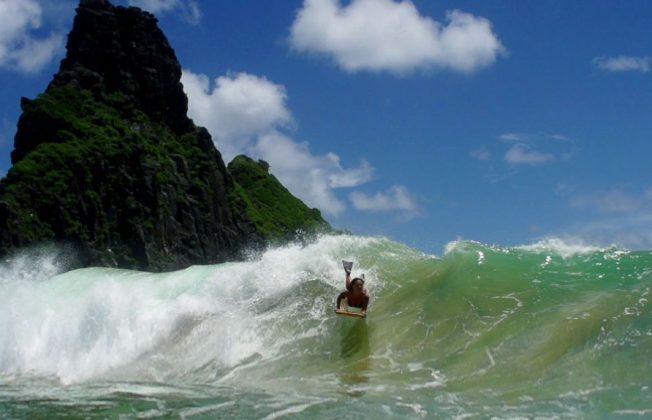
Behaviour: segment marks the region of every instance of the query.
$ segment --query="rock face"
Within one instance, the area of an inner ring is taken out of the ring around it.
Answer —
[[[206,129],[196,126],[187,116],[187,99],[180,82],[181,68],[174,52],[153,15],[136,8],[115,7],[105,0],[81,0],[67,46],[67,55],[46,91],[34,100],[23,98],[12,158],[13,166],[0,182],[0,254],[8,254],[17,248],[43,243],[64,244],[74,249],[81,266],[99,265],[158,271],[176,269],[193,264],[214,263],[236,258],[245,247],[261,245],[271,238],[259,229],[267,220],[252,220],[248,192],[233,180]]]

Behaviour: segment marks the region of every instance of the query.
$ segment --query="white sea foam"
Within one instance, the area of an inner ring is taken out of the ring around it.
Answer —
[[[541,240],[541,241],[528,245],[522,245],[515,248],[532,252],[551,252],[560,256],[566,258],[582,254],[589,254],[603,250],[604,248],[588,244],[580,239],[574,238],[563,238],[549,237]]]
[[[447,255],[464,247],[464,246],[469,244],[474,245],[483,245],[479,242],[460,239],[457,239],[457,240],[449,242],[445,245],[444,251],[444,255]]]
[[[248,363],[273,357],[283,345],[293,340],[320,334],[318,326],[306,326],[299,335],[278,336],[278,320],[295,319],[300,309],[296,297],[296,288],[316,279],[333,292],[343,287],[342,259],[350,258],[361,248],[376,243],[379,239],[348,236],[325,236],[315,243],[304,246],[295,244],[269,250],[251,261],[210,266],[196,266],[176,272],[156,274],[124,270],[97,268],[82,269],[56,275],[59,270],[51,256],[38,261],[23,258],[0,266],[0,374],[7,375],[27,373],[40,376],[56,376],[64,383],[74,383],[102,375],[128,377],[148,374],[154,381],[169,375],[185,375],[204,366],[208,376]],[[307,320],[325,317],[327,305],[321,293],[308,313]],[[374,269],[357,264],[355,270],[366,271],[368,279]]]
[[[450,254],[451,252],[463,250],[470,245],[471,249],[478,247],[485,247],[502,252],[508,252],[513,249],[531,252],[539,252],[543,253],[547,252],[555,254],[565,258],[571,257],[576,255],[589,254],[608,250],[613,251],[613,255],[617,257],[629,252],[613,246],[607,248],[589,244],[578,238],[566,237],[568,238],[548,237],[537,242],[526,245],[519,245],[511,248],[509,247],[483,244],[476,241],[464,240],[460,239],[447,243],[445,247],[445,255]],[[479,256],[479,264],[483,261],[484,256],[482,251],[476,251]]]
[[[65,267],[65,254],[60,252],[45,248],[32,248],[17,253],[8,258],[0,264],[0,284],[21,281],[39,282],[48,280],[57,274],[62,272]]]

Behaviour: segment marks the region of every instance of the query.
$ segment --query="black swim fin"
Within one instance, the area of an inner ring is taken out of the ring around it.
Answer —
[[[344,260],[342,261],[344,270],[345,270],[346,274],[350,274],[353,266],[353,262],[345,261]]]

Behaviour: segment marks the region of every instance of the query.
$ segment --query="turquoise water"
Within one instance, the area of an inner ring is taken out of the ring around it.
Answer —
[[[556,240],[525,247],[495,247],[472,242],[453,242],[442,257],[427,255],[387,239],[350,236],[325,236],[313,244],[272,249],[245,262],[193,267],[177,272],[157,274],[97,267],[61,273],[54,256],[28,254],[0,266],[0,417],[229,418],[511,418],[516,417],[643,418],[652,416],[652,316],[649,303],[652,252],[570,245]],[[355,261],[354,274],[365,273],[372,302],[367,320],[336,316],[333,312],[335,298],[344,285],[341,259]]]

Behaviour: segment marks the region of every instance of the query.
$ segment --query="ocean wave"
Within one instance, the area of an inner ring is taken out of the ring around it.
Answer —
[[[23,383],[52,385],[53,379],[70,387],[83,384],[124,383],[173,384],[173,388],[230,389],[238,395],[266,395],[272,400],[288,394],[307,417],[315,408],[333,414],[339,411],[309,405],[312,400],[337,405],[353,396],[374,408],[378,401],[393,401],[384,412],[449,416],[456,413],[513,415],[541,410],[561,417],[575,410],[588,415],[579,389],[598,389],[591,401],[608,401],[612,410],[639,410],[631,401],[652,402],[652,396],[640,391],[650,380],[645,367],[652,347],[652,314],[649,303],[652,254],[550,239],[524,247],[489,246],[473,241],[455,241],[440,259],[385,238],[327,234],[308,244],[292,244],[263,251],[246,261],[195,267],[168,273],[152,273],[91,267],[59,274],[51,259],[0,265],[4,278],[0,285],[0,376],[5,384],[21,388]],[[335,296],[344,288],[343,259],[354,261],[354,274],[365,273],[371,301],[368,319],[360,320],[334,315]],[[291,405],[282,405],[268,412],[254,411],[258,417],[285,412]],[[563,408],[553,408],[561,397]],[[509,406],[517,411],[500,411]]]

